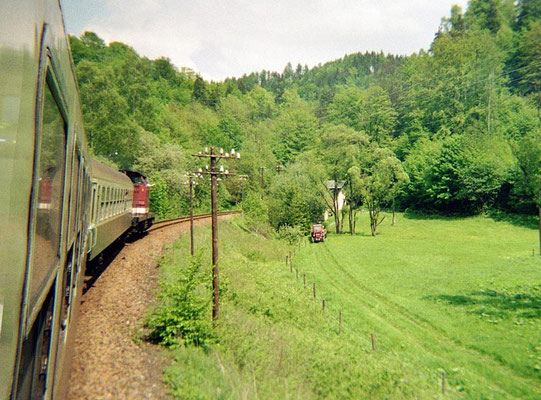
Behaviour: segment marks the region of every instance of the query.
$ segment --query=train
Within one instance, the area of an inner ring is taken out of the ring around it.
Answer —
[[[65,395],[69,377],[71,351],[87,262],[98,260],[111,244],[133,233],[142,233],[152,225],[154,217],[149,208],[149,185],[145,176],[134,171],[117,171],[92,159],[88,149],[74,67],[59,0],[1,0],[0,5],[0,216],[3,226],[0,232],[0,400],[15,399],[62,399]]]

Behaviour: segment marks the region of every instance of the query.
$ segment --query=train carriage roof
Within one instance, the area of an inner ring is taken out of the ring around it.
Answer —
[[[133,183],[141,183],[148,184],[148,180],[146,176],[140,172],[128,170],[120,170],[129,177]]]
[[[132,181],[124,174],[110,167],[100,163],[92,158],[90,162],[92,178],[100,181],[104,181],[116,183],[131,187],[133,186]]]

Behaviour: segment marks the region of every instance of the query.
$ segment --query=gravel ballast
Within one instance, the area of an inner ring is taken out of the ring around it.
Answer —
[[[69,400],[90,399],[161,399],[169,397],[162,381],[163,368],[168,364],[159,347],[142,341],[135,341],[137,329],[141,327],[146,311],[155,299],[159,278],[158,259],[162,253],[164,245],[173,242],[183,233],[189,231],[189,222],[153,230],[146,236],[132,243],[127,244],[83,296],[78,319],[68,396]],[[196,225],[210,224],[210,218],[195,221]]]

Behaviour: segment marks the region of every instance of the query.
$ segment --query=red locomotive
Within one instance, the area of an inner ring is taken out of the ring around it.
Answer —
[[[133,196],[132,219],[132,229],[139,233],[146,231],[153,223],[155,217],[153,213],[150,212],[150,189],[151,185],[149,184],[146,176],[138,172],[124,170],[123,172],[130,178],[133,183]]]

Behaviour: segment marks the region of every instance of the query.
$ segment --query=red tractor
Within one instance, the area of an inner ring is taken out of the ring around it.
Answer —
[[[324,242],[325,238],[326,238],[327,232],[325,228],[322,224],[314,224],[313,226],[312,224],[311,235],[311,239],[312,243],[319,242]]]

